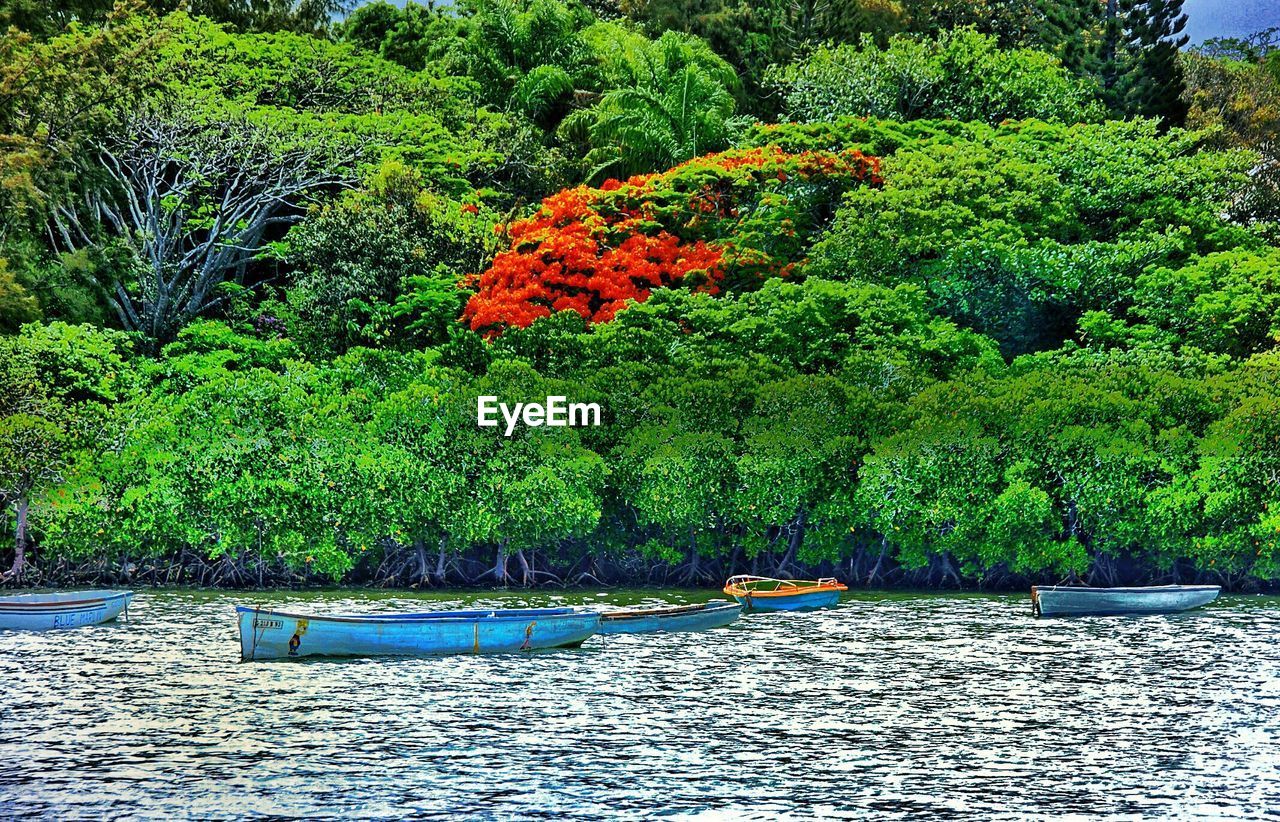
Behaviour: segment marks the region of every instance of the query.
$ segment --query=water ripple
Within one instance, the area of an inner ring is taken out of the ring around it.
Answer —
[[[614,636],[594,639],[578,650],[505,656],[239,664],[233,605],[246,596],[195,592],[139,593],[129,623],[54,634],[0,633],[0,817],[94,818],[123,816],[218,819],[257,816],[630,818],[657,815],[700,820],[845,818],[1265,818],[1280,802],[1280,599],[1233,597],[1183,616],[1033,620],[1025,597],[961,595],[858,595],[827,613],[750,615],[732,627],[697,635]],[[323,612],[450,607],[460,598],[329,592],[248,597]],[[652,591],[608,595],[476,595],[465,599],[479,606],[661,601]],[[698,592],[672,592],[662,598],[691,602]]]

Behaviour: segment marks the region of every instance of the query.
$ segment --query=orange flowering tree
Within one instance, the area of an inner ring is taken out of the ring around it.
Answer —
[[[710,292],[750,289],[769,277],[791,275],[815,234],[831,219],[843,193],[858,184],[879,185],[879,160],[854,151],[788,153],[774,146],[729,151],[698,158],[661,173],[607,181],[598,188],[580,187],[565,190],[544,200],[538,212],[505,228],[510,244],[474,282],[476,289],[463,314],[474,330],[493,335],[508,327],[523,327],[556,311],[574,310],[590,322],[606,322],[631,302],[644,302],[655,288],[679,286]]]

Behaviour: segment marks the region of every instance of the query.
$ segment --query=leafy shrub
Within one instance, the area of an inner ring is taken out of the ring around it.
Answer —
[[[458,318],[465,296],[457,284],[464,275],[480,270],[492,251],[493,237],[489,222],[477,205],[455,202],[424,189],[419,175],[395,163],[384,166],[366,190],[353,192],[314,213],[288,235],[286,257],[300,272],[287,297],[294,316],[291,329],[308,350],[333,354],[357,345],[398,344],[436,344],[447,339],[447,326]]]

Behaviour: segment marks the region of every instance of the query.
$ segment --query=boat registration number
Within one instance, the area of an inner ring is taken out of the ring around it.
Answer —
[[[283,629],[283,621],[278,619],[271,619],[255,618],[253,621],[253,629]]]

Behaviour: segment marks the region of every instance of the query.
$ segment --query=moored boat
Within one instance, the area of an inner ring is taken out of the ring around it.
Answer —
[[[836,606],[839,601],[840,593],[847,590],[847,586],[832,578],[822,578],[818,580],[784,580],[747,575],[737,575],[728,580],[723,591],[734,598],[748,611],[805,610]]]
[[[1220,585],[1167,585],[1163,586],[1096,588],[1078,586],[1033,586],[1031,590],[1033,612],[1040,616],[1144,614],[1178,612],[1202,606],[1215,600],[1220,594]]]
[[[403,614],[349,615],[310,615],[243,606],[237,606],[242,660],[314,656],[492,654],[578,646],[600,629],[600,613],[569,608],[501,609],[447,611]]]
[[[623,610],[602,613],[600,633],[605,634],[664,632],[682,632],[701,631],[730,624],[738,618],[742,611],[742,605],[722,600],[713,600],[708,602],[681,606],[672,606]]]
[[[74,628],[112,621],[125,612],[133,596],[132,591],[74,591],[69,592],[30,594],[0,597],[0,629],[27,630],[49,630]]]

